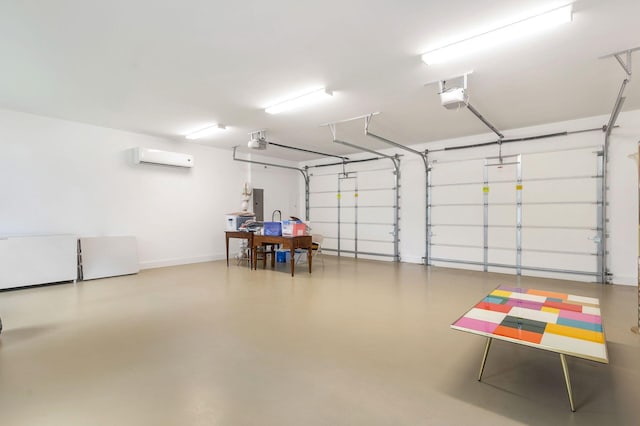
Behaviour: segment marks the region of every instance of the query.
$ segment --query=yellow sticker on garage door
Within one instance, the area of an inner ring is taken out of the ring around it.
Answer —
[[[488,186],[484,186],[483,189],[483,193],[489,193],[489,188]]]
[[[518,185],[516,185],[516,190],[522,190],[523,188],[524,187],[520,184]]]

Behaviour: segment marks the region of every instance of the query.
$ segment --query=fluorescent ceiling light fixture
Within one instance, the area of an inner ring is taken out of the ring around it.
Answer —
[[[520,20],[475,36],[448,45],[428,52],[422,55],[422,60],[428,65],[436,64],[440,63],[501,44],[522,36],[541,31],[568,22],[572,21],[572,4],[564,6]]]
[[[330,98],[333,94],[325,88],[321,88],[306,93],[302,95],[288,99],[265,108],[265,112],[271,114],[275,114],[317,102],[323,99]]]
[[[218,124],[214,124],[198,130],[188,134],[185,137],[192,140],[198,139],[209,136],[226,129],[225,125]]]

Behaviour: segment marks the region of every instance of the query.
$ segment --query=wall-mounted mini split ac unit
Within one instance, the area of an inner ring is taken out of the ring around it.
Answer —
[[[138,164],[141,163],[146,163],[166,165],[191,168],[194,164],[194,160],[193,156],[187,154],[163,151],[160,150],[137,147],[133,149],[134,159],[134,163]]]

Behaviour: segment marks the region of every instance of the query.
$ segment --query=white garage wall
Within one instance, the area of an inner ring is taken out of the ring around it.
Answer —
[[[251,164],[250,181],[253,187],[264,189],[264,221],[270,221],[274,210],[281,210],[282,220],[290,218],[288,216],[295,216],[304,220],[304,196],[302,206],[299,205],[298,180],[302,175],[299,171],[269,166]],[[292,167],[298,167],[297,163],[250,153],[238,153],[239,158],[282,165]],[[304,194],[304,186],[302,186],[302,193]]]
[[[233,161],[231,151],[212,148],[186,141],[176,141],[78,123],[4,110],[0,111],[0,235],[70,233],[82,236],[132,235],[138,238],[140,265],[144,268],[196,262],[224,258],[224,214],[240,209],[242,182],[250,181],[252,165]],[[193,154],[195,165],[192,169],[132,163],[130,149],[137,146]],[[295,210],[297,188],[290,174],[274,173],[269,169],[253,173],[266,195],[280,197],[268,202],[280,206],[283,192],[287,202],[293,198],[293,206],[287,205],[287,209]]]
[[[623,112],[618,119],[619,128],[613,130],[609,154],[609,230],[608,248],[609,254],[608,266],[613,275],[613,282],[618,284],[637,285],[638,227],[638,183],[636,163],[627,156],[637,151],[637,143],[640,138],[640,111]],[[388,154],[398,153],[403,155],[401,163],[401,186],[400,256],[403,262],[421,263],[425,250],[425,220],[424,216],[425,182],[423,162],[419,157],[396,149],[380,150]],[[505,144],[503,148],[503,155],[556,150],[570,148],[601,145],[605,142],[603,132],[598,131],[526,142]],[[507,138],[602,127],[608,120],[608,115],[504,131]],[[431,160],[453,160],[479,158],[498,155],[498,146],[451,151],[445,153],[435,152],[430,155]],[[418,150],[435,149],[446,146],[465,145],[495,140],[495,135],[487,133],[476,136],[440,141],[427,144],[410,144],[405,141],[397,141]],[[353,159],[370,157],[366,154],[361,156],[351,155]],[[566,168],[570,170],[573,164],[567,163]],[[375,127],[370,130],[375,133]]]

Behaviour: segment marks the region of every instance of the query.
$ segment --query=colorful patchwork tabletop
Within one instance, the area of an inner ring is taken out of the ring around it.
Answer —
[[[604,363],[608,363],[606,344],[598,299],[547,291],[499,286],[450,326],[454,329],[469,332],[551,351]]]

